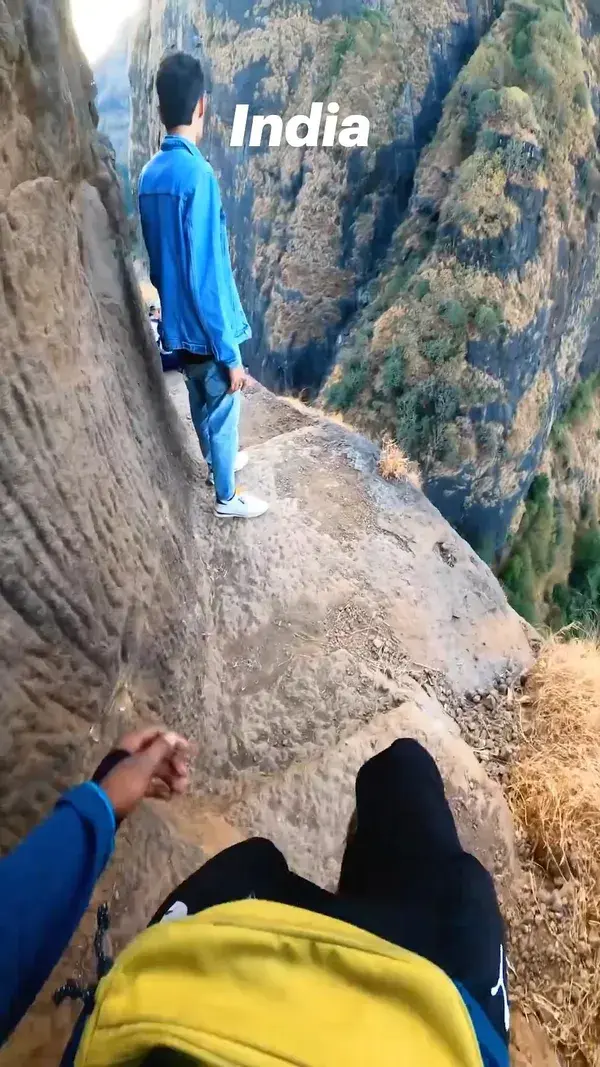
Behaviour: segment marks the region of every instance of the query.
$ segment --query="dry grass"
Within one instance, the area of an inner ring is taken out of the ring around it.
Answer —
[[[600,861],[600,647],[592,640],[563,641],[559,635],[548,642],[528,679],[527,684],[524,727],[525,740],[522,757],[512,776],[512,790],[517,812],[536,850],[536,858],[552,864],[563,874],[597,872]]]
[[[565,640],[560,635],[549,640],[527,680],[523,705],[523,743],[519,759],[512,771],[507,795],[519,830],[523,832],[530,848],[535,942],[524,983],[525,991],[523,1006],[540,1014],[551,1037],[572,1062],[598,1064],[600,1040],[600,645],[592,639]],[[548,908],[548,884],[561,887],[558,914]],[[531,919],[532,911],[516,922]]]
[[[330,422],[343,427],[351,433],[361,433],[342,413],[334,411],[325,410],[320,401],[315,403],[304,400],[301,396],[289,396],[281,397],[286,403],[312,418],[318,420]],[[335,368],[333,373],[337,373],[337,368]]]
[[[552,387],[552,379],[548,370],[543,370],[534,380],[531,386],[518,403],[507,443],[510,454],[517,455],[522,455],[530,448],[540,430],[550,398]]]
[[[516,203],[506,195],[507,172],[504,166],[502,153],[487,154],[483,152],[476,152],[463,162],[444,206],[443,219],[457,225],[465,236],[474,238],[497,237],[505,231],[514,228],[520,220],[520,211]]]
[[[390,435],[386,434],[383,438],[378,465],[378,470],[382,477],[389,481],[407,479],[417,488],[421,489],[422,485],[421,472],[418,464],[407,457]]]

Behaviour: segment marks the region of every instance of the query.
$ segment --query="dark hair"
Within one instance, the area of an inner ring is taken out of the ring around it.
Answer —
[[[156,79],[156,83],[161,119],[167,130],[183,125],[190,125],[194,111],[204,92],[204,73],[200,62],[192,56],[182,52],[168,54],[161,62]]]

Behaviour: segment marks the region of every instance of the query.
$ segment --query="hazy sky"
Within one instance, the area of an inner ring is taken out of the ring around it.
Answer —
[[[92,64],[108,49],[116,37],[120,26],[140,6],[140,0],[71,0],[73,19],[83,49]]]

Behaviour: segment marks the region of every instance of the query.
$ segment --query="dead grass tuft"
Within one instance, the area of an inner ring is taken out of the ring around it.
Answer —
[[[594,639],[565,640],[561,634],[548,641],[527,680],[523,705],[523,742],[520,756],[511,773],[507,795],[519,830],[524,834],[530,851],[536,934],[533,955],[537,957],[535,969],[525,963],[523,1007],[539,1014],[550,1035],[569,1060],[596,1065],[600,1034],[600,646]],[[549,906],[548,884],[561,887],[557,908]],[[532,912],[519,919],[528,931]]]
[[[416,487],[420,489],[422,485],[421,472],[418,464],[410,459],[404,454],[391,436],[387,433],[383,438],[380,456],[378,463],[378,471],[387,481],[407,479]]]

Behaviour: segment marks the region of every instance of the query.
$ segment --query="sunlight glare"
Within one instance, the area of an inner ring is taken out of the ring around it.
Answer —
[[[100,59],[118,37],[119,31],[124,23],[140,6],[140,0],[71,0],[73,21],[82,47],[90,63],[94,63]]]

